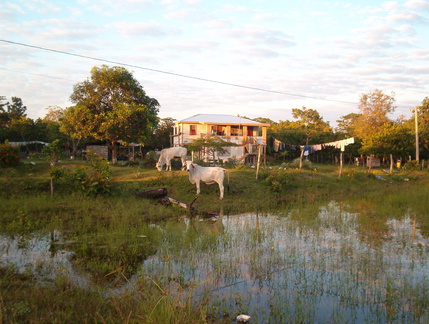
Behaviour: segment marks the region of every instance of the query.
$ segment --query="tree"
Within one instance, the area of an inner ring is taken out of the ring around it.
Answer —
[[[417,118],[418,122],[419,142],[419,147],[423,154],[424,159],[429,157],[429,97],[425,97],[420,106],[417,106]],[[409,122],[410,131],[414,134],[415,128],[415,121],[413,115]]]
[[[144,142],[149,138],[158,122],[157,116],[159,104],[157,100],[152,98],[148,97],[142,87],[129,71],[122,67],[109,67],[105,65],[101,67],[92,67],[90,79],[75,85],[72,95],[70,97],[71,101],[76,104],[76,109],[85,115],[80,118],[82,120],[89,135],[95,139],[106,141],[108,146],[112,151],[112,162],[116,162],[116,142],[122,140],[126,142],[133,141]],[[83,137],[82,130],[84,129],[80,128],[76,131]]]
[[[385,94],[380,90],[377,89],[372,92],[367,94],[362,94],[360,98],[359,107],[361,114],[357,119],[355,125],[355,134],[362,139],[377,133],[383,130],[387,124],[391,124],[392,122],[387,115],[395,111],[394,101],[395,103],[394,92],[390,96]]]
[[[27,107],[23,105],[22,99],[17,97],[12,97],[12,104],[7,103],[7,110],[9,117],[10,120],[13,120],[18,119],[22,117],[26,117],[26,113]]]
[[[305,134],[305,144],[308,145],[312,141],[319,137],[321,133],[329,133],[331,132],[330,128],[329,123],[325,122],[318,112],[313,109],[307,109],[305,106],[300,109],[296,108],[292,109],[292,116],[296,119],[298,119],[298,123],[300,127]]]
[[[378,156],[387,159],[391,153],[394,157],[398,158],[411,155],[414,149],[414,137],[407,126],[403,123],[399,123],[384,124],[383,128],[376,133],[372,133],[365,137],[362,143],[362,148],[358,151],[362,154]]]
[[[217,136],[209,136],[205,137],[201,137],[194,140],[187,146],[189,151],[197,152],[206,153],[206,161],[210,154],[215,161],[216,153],[221,155],[226,153],[227,151],[224,147],[237,146],[237,143],[228,142]]]
[[[361,115],[362,114],[355,113],[351,113],[341,117],[340,120],[337,120],[337,126],[336,131],[350,136],[355,136],[355,128],[356,130],[358,120]]]
[[[171,136],[173,132],[173,128],[175,119],[168,117],[160,120],[151,137],[144,147],[154,149],[160,149],[167,148],[171,146]]]
[[[3,102],[6,101],[6,97],[4,96],[0,96],[0,128],[6,128],[8,120],[7,108],[8,102]]]
[[[258,118],[254,118],[253,121],[259,122],[261,123],[274,124],[275,122],[269,118],[263,117],[256,117]]]
[[[91,132],[90,127],[87,126],[91,124],[91,115],[90,110],[83,106],[73,106],[65,109],[60,121],[60,131],[66,135],[71,148],[70,156],[71,160],[75,158],[78,147],[82,139],[91,137]]]

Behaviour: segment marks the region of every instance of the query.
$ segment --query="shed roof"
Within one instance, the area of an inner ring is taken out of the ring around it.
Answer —
[[[265,126],[269,126],[269,124],[262,123],[258,122],[242,117],[230,115],[212,114],[198,114],[177,122],[182,123],[204,123],[211,124],[234,125],[244,125]]]

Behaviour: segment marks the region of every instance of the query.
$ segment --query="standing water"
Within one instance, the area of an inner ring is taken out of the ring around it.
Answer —
[[[141,261],[136,272],[123,288],[107,291],[106,294],[119,293],[124,289],[131,289],[141,278],[148,278],[179,298],[191,298],[197,303],[205,303],[215,318],[234,318],[239,314],[249,314],[253,323],[309,322],[314,323],[355,323],[370,322],[429,323],[429,316],[426,310],[429,306],[429,240],[422,236],[415,221],[409,215],[386,221],[380,229],[363,226],[360,214],[347,212],[339,203],[331,202],[310,215],[308,209],[293,209],[285,213],[271,214],[245,214],[205,220],[184,218],[157,224],[149,227],[158,237],[156,248]],[[82,286],[90,286],[89,275],[75,269],[72,260],[73,250],[80,243],[67,244],[65,237],[60,248],[53,249],[49,236],[33,235],[27,238],[17,238],[0,235],[0,266],[14,267],[18,271],[51,278],[57,273],[70,276],[74,282]],[[135,243],[134,250],[145,249],[149,244],[145,242],[140,245]],[[150,235],[140,235],[138,240],[150,240]],[[124,244],[128,236],[123,235]]]

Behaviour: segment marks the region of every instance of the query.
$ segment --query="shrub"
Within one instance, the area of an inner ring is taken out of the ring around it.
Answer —
[[[93,151],[87,151],[87,163],[90,167],[79,167],[73,170],[52,168],[50,172],[51,178],[55,180],[63,179],[66,185],[71,185],[76,189],[84,193],[85,195],[90,196],[107,195],[111,193],[113,181],[110,169],[108,162],[100,156],[97,156]]]
[[[416,171],[420,169],[420,166],[418,161],[409,161],[405,163],[403,169],[409,171]]]
[[[310,161],[307,159],[303,159],[302,164],[302,169],[311,170],[313,169],[311,161]],[[288,165],[289,168],[299,168],[300,160],[299,158],[290,162]]]
[[[6,143],[0,145],[0,167],[6,168],[11,167],[17,166],[20,162],[20,158],[18,150],[10,145]]]
[[[141,167],[155,167],[156,164],[159,158],[159,154],[157,152],[153,151],[148,151],[144,158],[145,159],[140,160],[139,163]]]

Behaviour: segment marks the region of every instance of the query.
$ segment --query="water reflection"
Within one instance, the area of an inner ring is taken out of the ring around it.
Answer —
[[[107,294],[120,293],[125,289],[134,289],[134,284],[143,278],[149,277],[170,292],[183,292],[185,299],[191,293],[196,300],[209,302],[211,312],[217,315],[243,313],[251,315],[254,322],[262,323],[303,322],[423,322],[429,319],[424,307],[429,304],[429,294],[428,277],[429,241],[421,235],[414,217],[406,215],[401,219],[391,219],[369,232],[363,231],[361,214],[348,212],[349,207],[335,202],[317,208],[317,212],[308,217],[304,208],[276,215],[260,214],[249,214],[208,218],[182,218],[153,224],[143,237],[134,236],[135,241],[144,239],[152,233],[158,233],[159,241],[153,238],[146,243],[134,243],[134,248],[128,247],[128,252],[148,250],[148,246],[156,242],[151,251],[138,260],[133,260],[138,266],[121,289],[108,290]],[[57,231],[53,240],[51,235],[34,235],[30,237],[16,237],[0,236],[1,266],[12,266],[19,271],[31,273],[41,278],[51,278],[59,274],[68,276],[77,284],[83,286],[92,285],[88,272],[76,268],[73,261],[77,253],[81,253],[80,260],[88,259],[97,248],[96,243],[89,249],[90,253],[84,256],[78,244],[71,244]],[[119,235],[118,243],[133,242]],[[111,250],[98,247],[99,256]],[[101,239],[90,239],[101,244]]]
[[[346,212],[340,204],[333,202],[320,208],[316,216],[305,220],[305,215],[300,219],[299,212],[304,213],[305,208],[283,216],[250,214],[224,217],[222,221],[223,230],[221,235],[216,235],[207,228],[205,235],[194,236],[192,241],[185,240],[184,248],[177,249],[180,240],[170,237],[160,248],[158,253],[143,263],[142,273],[170,287],[172,291],[188,286],[194,287],[193,292],[199,299],[210,300],[214,312],[221,316],[223,311],[248,313],[258,322],[281,322],[286,318],[293,322],[303,320],[307,322],[354,322],[380,320],[390,321],[400,318],[402,322],[416,322],[419,318],[422,305],[428,302],[428,243],[408,216],[400,220],[389,220],[378,231],[374,227],[370,236],[363,233],[358,214]],[[418,307],[414,299],[427,298]],[[161,255],[168,255],[169,259],[162,259]],[[370,239],[376,233],[376,238]]]
[[[0,266],[12,268],[19,273],[31,274],[37,278],[42,282],[57,278],[61,276],[69,278],[71,282],[80,287],[88,287],[89,281],[88,276],[84,274],[75,272],[70,260],[72,258],[73,252],[67,250],[61,247],[67,244],[72,244],[72,242],[66,242],[60,232],[54,231],[55,232],[42,234],[36,233],[24,236],[12,236],[0,235]]]

